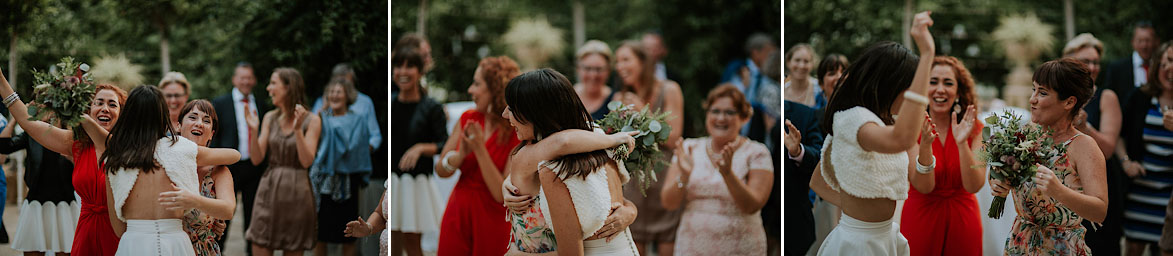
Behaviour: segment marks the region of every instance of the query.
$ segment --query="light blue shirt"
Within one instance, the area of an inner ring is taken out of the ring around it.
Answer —
[[[383,139],[380,132],[380,127],[377,119],[375,116],[375,108],[372,99],[368,96],[360,92],[359,92],[355,102],[349,106],[349,110],[360,116],[361,122],[365,123],[370,134],[369,145],[373,148],[378,148]],[[314,103],[312,109],[315,114],[317,114],[321,111],[323,104],[323,97],[319,97]]]

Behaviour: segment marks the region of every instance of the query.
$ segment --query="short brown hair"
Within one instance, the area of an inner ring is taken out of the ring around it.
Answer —
[[[1031,79],[1040,85],[1054,90],[1058,95],[1060,100],[1064,100],[1070,97],[1076,97],[1076,106],[1069,111],[1069,117],[1074,118],[1094,94],[1093,82],[1090,72],[1085,64],[1072,58],[1063,58],[1043,63],[1036,71]]]
[[[739,89],[733,85],[728,83],[724,83],[711,90],[703,103],[703,107],[706,111],[718,99],[727,97],[732,100],[735,109],[741,118],[749,118],[753,115],[753,110],[750,104],[746,99],[744,94]]]
[[[206,114],[210,117],[212,125],[211,126],[211,130],[214,134],[214,132],[218,131],[218,119],[217,114],[213,105],[208,101],[204,99],[196,99],[185,104],[180,113],[180,117],[184,116],[190,112],[194,109],[198,109]],[[203,146],[208,146],[206,145],[200,145]]]
[[[957,58],[950,56],[936,56],[933,61],[933,67],[940,65],[951,67],[956,77],[958,103],[960,106],[960,111],[956,117],[959,121],[963,117],[969,105],[975,105],[977,108],[977,97],[974,80],[971,74],[962,62]]]

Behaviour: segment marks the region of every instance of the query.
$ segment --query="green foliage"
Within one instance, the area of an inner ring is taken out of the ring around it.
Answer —
[[[172,70],[184,73],[192,85],[192,99],[208,99],[227,92],[232,88],[231,77],[238,62],[245,61],[253,63],[257,79],[256,89],[263,97],[271,69],[284,66],[299,69],[306,83],[308,96],[320,96],[334,64],[347,61],[357,71],[357,88],[379,102],[386,97],[387,27],[386,0],[328,1],[299,0],[290,2],[271,0],[256,1],[236,0],[219,1],[209,0],[169,1],[103,0],[88,1],[44,0],[28,25],[27,33],[18,36],[21,67],[4,67],[21,73],[19,77],[28,77],[29,67],[49,67],[61,56],[73,56],[80,60],[96,61],[99,57],[124,55],[131,64],[142,66],[143,84],[153,85],[162,78],[159,43],[164,38],[168,38]],[[28,93],[33,84],[22,80],[13,85],[18,92]],[[10,42],[11,36],[6,33],[0,36],[0,42]],[[8,56],[8,47],[2,47],[0,56]]]
[[[89,72],[90,68],[87,64],[77,62],[71,57],[61,58],[61,62],[56,64],[56,68],[46,72],[41,72],[34,69],[32,73],[35,78],[36,84],[34,92],[35,99],[28,110],[30,116],[29,120],[42,120],[49,116],[48,123],[60,123],[77,131],[81,130],[79,125],[83,119],[83,115],[87,113],[94,94],[95,84]],[[74,140],[82,138],[84,132],[74,133]]]
[[[656,182],[657,177],[656,173],[666,170],[658,167],[666,166],[664,158],[659,145],[665,142],[671,132],[672,128],[667,122],[670,112],[649,111],[649,107],[645,106],[637,112],[632,105],[625,105],[617,101],[609,103],[606,107],[611,110],[604,118],[596,121],[598,125],[605,133],[610,134],[618,132],[625,132],[640,131],[634,138],[636,143],[634,149],[629,149],[626,144],[617,147],[612,157],[617,161],[623,161],[626,168],[637,183],[642,193],[646,193],[646,189]]]
[[[744,42],[754,31],[772,35],[776,39],[781,38],[781,1],[632,0],[628,1],[583,1],[585,22],[585,40],[596,39],[608,43],[613,50],[625,40],[639,40],[643,32],[660,29],[669,52],[664,62],[666,67],[677,74],[684,95],[684,127],[680,128],[686,137],[704,136],[703,125],[704,116],[701,104],[710,89],[717,85],[724,67],[731,60],[745,58]],[[472,82],[477,64],[482,57],[505,55],[517,58],[500,39],[514,20],[544,17],[554,27],[566,32],[563,37],[567,47],[542,66],[552,68],[576,80],[573,38],[573,1],[551,1],[529,0],[508,1],[426,0],[426,38],[430,40],[435,68],[426,75],[429,86],[445,89],[448,93],[445,98],[449,101],[461,101],[471,99],[466,90]],[[421,1],[393,1],[391,13],[391,36],[393,42],[409,32],[416,32]]]
[[[1040,59],[1044,61],[1057,58],[1066,42],[1064,8],[1063,1],[965,0],[912,0],[913,12],[933,10],[934,25],[930,27],[937,44],[938,55],[949,55],[961,59],[974,76],[977,83],[1001,87],[1005,82],[1005,75],[1009,73],[1006,59],[992,34],[1001,17],[1035,13],[1042,22],[1056,27],[1051,34],[1055,39],[1051,51],[1043,52]],[[870,44],[883,40],[903,42],[901,23],[905,1],[895,0],[865,1],[837,0],[817,1],[787,1],[785,8],[786,34],[785,49],[799,43],[810,43],[822,57],[830,53],[841,53],[853,61]],[[1109,0],[1073,1],[1076,34],[1090,32],[1106,45],[1101,65],[1105,66],[1113,60],[1130,57],[1132,50],[1130,43],[1133,24],[1141,20],[1152,21],[1159,37],[1167,38],[1173,34],[1173,19],[1164,19],[1159,15],[1173,10],[1173,1],[1147,0],[1121,2]]]

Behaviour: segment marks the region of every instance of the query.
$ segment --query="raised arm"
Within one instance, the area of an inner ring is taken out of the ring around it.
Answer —
[[[633,136],[638,135],[639,131],[623,132],[607,135],[579,129],[567,129],[554,133],[549,137],[531,146],[538,155],[539,161],[554,159],[562,156],[611,148],[624,144],[628,144],[629,149],[633,148],[635,144],[635,140]]]
[[[21,100],[17,100],[7,107],[12,115],[16,123],[23,127],[28,135],[46,148],[63,155],[68,156],[72,155],[73,133],[68,130],[55,127],[43,121],[30,121],[27,107]],[[0,69],[0,98],[14,94],[15,92]]]
[[[451,135],[446,139],[440,155],[440,163],[435,164],[434,167],[437,176],[444,178],[449,177],[454,174],[457,169],[462,164],[467,152],[461,148],[461,141],[463,137],[463,127],[459,124],[454,126]],[[454,167],[450,169],[445,166],[445,160],[448,166]],[[449,153],[453,153],[452,157],[447,157]]]
[[[299,116],[295,127],[301,127],[302,122],[309,122],[309,126],[303,134],[300,130],[294,132],[296,145],[297,155],[303,168],[310,168],[315,158],[320,136],[321,128],[321,119],[316,115],[312,115],[299,104],[295,113]]]
[[[199,146],[196,158],[197,166],[207,166],[226,165],[230,165],[240,160],[240,154],[236,149],[226,148],[208,148],[203,146]]]
[[[541,184],[547,200],[551,216],[546,216],[551,218],[556,241],[558,246],[557,252],[559,256],[578,255],[584,255],[582,228],[568,188],[550,169],[544,167],[539,170]]]
[[[246,120],[249,134],[256,134],[249,139],[250,147],[250,159],[253,165],[260,165],[265,159],[268,143],[269,132],[272,128],[270,125],[271,121],[266,123],[262,120],[274,120],[271,118],[277,118],[276,109],[265,114],[264,119],[259,119],[253,114],[248,111],[245,111]]]
[[[673,142],[681,138],[683,133],[684,112],[682,91],[678,83],[669,80],[665,82],[669,85],[664,87],[666,90],[662,93],[665,93],[665,104],[663,110],[670,112],[666,120],[671,128],[668,138],[665,143],[660,145],[665,149],[670,150],[675,146]]]
[[[665,185],[661,187],[661,206],[668,210],[673,210],[681,208],[684,204],[683,200],[687,193],[687,187],[693,168],[692,151],[695,146],[691,144],[687,145],[683,145],[683,140],[678,140],[675,147],[673,160],[668,169],[668,173],[663,181]]]
[[[858,132],[858,139],[860,147],[865,150],[883,153],[899,153],[905,151],[913,146],[920,131],[919,127],[927,104],[927,99],[926,95],[933,58],[935,57],[935,47],[932,36],[927,29],[933,24],[928,11],[916,14],[910,32],[918,47],[920,54],[919,62],[911,85],[906,92],[916,94],[926,102],[919,102],[908,97],[904,97],[894,125],[888,126],[869,123],[862,126]]]
[[[11,123],[2,131],[0,131],[0,154],[10,154],[20,150],[25,150],[28,146],[28,139],[27,135],[13,137],[13,131],[17,125],[16,123]]]
[[[916,191],[925,194],[932,192],[935,187],[935,173],[932,169],[927,173],[921,174],[917,169],[917,165],[933,167],[934,165],[933,143],[937,137],[932,133],[933,129],[931,126],[932,120],[926,118],[921,128],[920,139],[920,143],[915,145],[908,152],[909,159],[908,164],[908,178],[911,185]]]
[[[1121,130],[1122,120],[1122,114],[1117,95],[1112,90],[1106,89],[1101,93],[1100,110],[1101,111],[1100,118],[1099,129],[1097,129],[1086,122],[1076,126],[1077,129],[1093,138],[1104,155],[1105,159],[1110,158],[1116,147],[1115,147]],[[1085,112],[1081,110],[1081,116],[1086,116]]]
[[[736,206],[743,213],[748,214],[752,214],[761,210],[764,206],[769,198],[773,184],[774,178],[774,174],[772,170],[772,161],[767,151],[756,152],[752,152],[748,159],[749,165],[749,169],[744,181],[732,170],[732,159],[736,149],[731,144],[721,151],[721,157],[725,159],[718,162],[717,167],[720,174],[728,191],[731,195]]]
[[[106,141],[110,133],[103,128],[88,114],[83,114],[83,118],[81,125],[86,133],[93,142],[93,146],[95,147],[95,152],[97,156],[101,156],[104,152],[106,145]]]

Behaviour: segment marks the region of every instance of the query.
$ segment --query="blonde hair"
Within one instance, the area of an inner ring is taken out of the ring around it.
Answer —
[[[163,89],[167,85],[173,83],[179,84],[184,90],[186,94],[190,95],[191,92],[190,84],[183,73],[177,72],[171,71],[173,72],[167,72],[157,85],[158,89]]]
[[[1092,47],[1096,50],[1097,54],[1102,55],[1104,46],[1102,42],[1089,33],[1082,33],[1067,42],[1065,46],[1062,51],[1062,55],[1065,56],[1072,54],[1077,51],[1084,48],[1088,47]]]
[[[580,60],[587,56],[591,54],[599,54],[605,59],[609,66],[611,65],[612,59],[613,54],[611,48],[605,43],[601,41],[597,40],[590,40],[585,43],[577,50],[576,55],[576,59]]]

